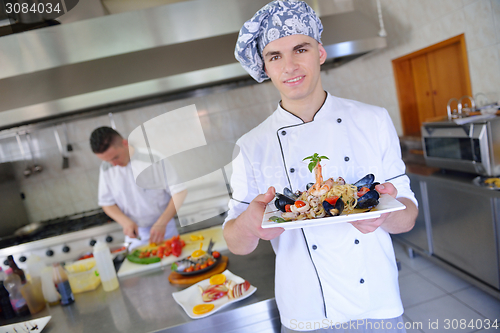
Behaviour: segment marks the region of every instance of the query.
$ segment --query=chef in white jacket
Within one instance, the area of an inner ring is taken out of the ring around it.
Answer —
[[[173,217],[176,213],[176,206],[180,207],[187,193],[184,185],[176,185],[170,186],[166,189],[162,188],[152,189],[139,187],[134,178],[128,141],[121,136],[118,132],[109,127],[100,127],[91,132],[90,143],[92,150],[97,157],[103,161],[100,168],[98,195],[98,202],[106,214],[123,227],[123,231],[126,237],[126,241],[131,243],[131,249],[148,242],[157,243],[178,234]],[[134,163],[141,163],[141,152],[133,151]]]
[[[261,240],[270,240],[276,255],[275,294],[284,333],[303,331],[323,333],[330,332],[404,332],[403,309],[399,293],[398,274],[390,233],[406,232],[413,227],[418,211],[401,156],[398,137],[387,111],[383,108],[333,96],[324,90],[321,82],[320,65],[326,61],[326,52],[321,43],[322,24],[312,9],[304,1],[273,1],[255,14],[241,29],[235,52],[236,57],[253,78],[260,82],[269,78],[280,93],[281,100],[275,112],[263,122],[237,141],[240,153],[233,163],[231,182],[233,193],[224,227],[224,237],[231,252],[242,255],[252,252]],[[315,153],[329,157],[322,162],[324,179],[342,177],[349,183],[353,183],[368,173],[373,173],[380,185],[375,186],[378,192],[391,196],[405,205],[405,210],[383,214],[378,218],[347,223],[339,223],[314,227],[314,220],[310,221],[311,227],[286,231],[282,228],[263,229],[261,225],[266,204],[274,200],[275,191],[282,192],[284,187],[304,191],[307,183],[315,181],[303,159]]]

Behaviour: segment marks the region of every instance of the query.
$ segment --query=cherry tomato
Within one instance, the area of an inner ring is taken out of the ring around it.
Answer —
[[[326,201],[333,206],[335,205],[339,197],[337,196],[332,196],[334,197],[325,198],[325,202]]]
[[[284,206],[286,207],[285,208],[286,212],[291,212],[291,206],[292,205],[288,204]]]
[[[214,261],[213,261],[209,259],[208,261],[207,259],[207,263],[209,267],[210,266],[214,264]]]
[[[299,200],[295,201],[295,206],[298,208],[305,206],[305,203],[303,201]]]
[[[195,266],[194,270],[197,271],[195,270],[200,270],[201,268],[201,264],[197,263]]]
[[[190,272],[194,271],[194,267],[192,266],[187,267],[184,271],[185,272]]]
[[[217,259],[218,258],[220,257],[220,253],[217,251],[213,251],[212,254],[213,257]]]
[[[209,264],[205,263],[201,265],[200,268],[201,269],[207,268],[209,266],[207,265]]]
[[[159,251],[157,249],[153,249],[151,252],[151,253],[154,257],[157,253]]]
[[[359,198],[365,194],[366,193],[370,191],[370,189],[366,187],[362,187],[357,193],[358,197]]]

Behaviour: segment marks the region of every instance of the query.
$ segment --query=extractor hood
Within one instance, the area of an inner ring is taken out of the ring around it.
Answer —
[[[243,23],[269,0],[193,0],[101,17],[0,37],[0,129],[4,129],[130,101],[186,91],[232,81],[245,80],[250,78],[235,59],[233,53],[238,32]],[[328,55],[327,62],[359,55],[386,46],[385,37],[380,37],[376,18],[368,18],[356,10],[322,17],[324,28],[322,40]]]

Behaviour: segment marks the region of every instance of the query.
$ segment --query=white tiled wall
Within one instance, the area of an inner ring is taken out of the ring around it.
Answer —
[[[391,115],[397,130],[401,134],[401,123],[391,60],[465,32],[473,92],[487,93],[496,101],[500,100],[500,0],[381,0],[385,24],[388,35],[388,47],[357,59],[341,67],[322,72],[322,78],[325,89],[335,95],[385,107]],[[109,116],[104,116],[68,123],[69,140],[73,145],[74,151],[70,153],[70,168],[62,171],[62,158],[57,148],[52,128],[32,133],[38,163],[45,167],[43,172],[26,179],[21,176],[26,162],[17,162],[16,170],[26,197],[25,201],[31,222],[39,221],[97,208],[97,189],[99,161],[91,152],[88,141],[91,131],[98,126],[110,125]],[[135,127],[160,114],[188,105],[196,104],[207,141],[224,140],[235,140],[269,116],[275,108],[280,97],[270,82],[200,97],[192,98],[154,105],[115,114],[114,118],[118,131],[127,136]],[[377,20],[375,1],[367,0],[333,1],[349,9],[353,6]],[[15,138],[0,141],[2,148],[0,158],[19,159],[20,155]],[[58,128],[64,142],[62,128]]]

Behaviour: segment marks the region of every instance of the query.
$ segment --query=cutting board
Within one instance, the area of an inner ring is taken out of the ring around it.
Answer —
[[[180,238],[184,240],[186,244],[182,251],[181,255],[178,257],[171,255],[161,260],[161,262],[146,265],[136,264],[125,259],[116,275],[120,278],[141,273],[149,272],[157,270],[166,269],[170,270],[170,267],[173,262],[183,259],[192,254],[192,252],[200,248],[200,243],[203,243],[203,249],[206,250],[211,238],[214,242],[213,251],[220,251],[227,250],[227,245],[224,239],[221,225],[209,228],[199,230],[181,235]],[[205,239],[193,241],[190,238],[191,234],[197,236],[202,235]]]
[[[222,256],[220,262],[212,269],[203,273],[194,275],[186,276],[173,272],[169,275],[169,279],[170,283],[177,285],[191,285],[198,282],[209,278],[213,275],[221,273],[227,268],[228,261],[228,257]]]

